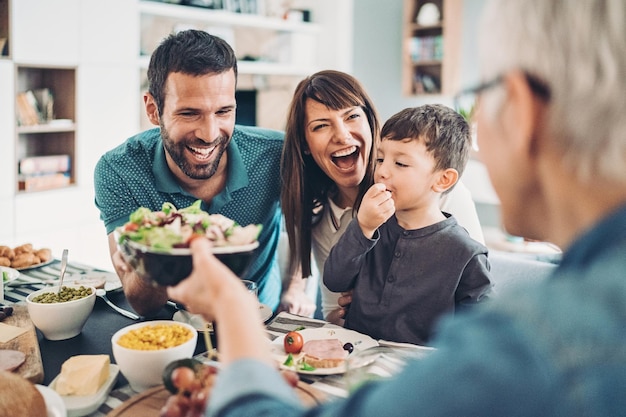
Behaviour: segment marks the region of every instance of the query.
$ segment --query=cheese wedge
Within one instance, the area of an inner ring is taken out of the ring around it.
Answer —
[[[55,385],[55,390],[61,395],[73,395],[82,396],[95,394],[104,383],[109,376],[110,358],[108,355],[78,355],[70,358],[63,363],[60,374]]]

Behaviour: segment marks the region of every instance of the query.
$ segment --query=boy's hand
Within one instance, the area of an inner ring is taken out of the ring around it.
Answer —
[[[386,190],[386,186],[381,183],[375,183],[365,194],[362,201],[357,215],[357,219],[363,233],[367,238],[371,239],[377,228],[388,220],[395,212],[395,205],[390,192]]]

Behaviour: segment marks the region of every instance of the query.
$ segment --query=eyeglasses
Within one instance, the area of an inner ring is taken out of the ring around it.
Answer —
[[[456,111],[466,118],[466,120],[470,120],[475,114],[478,96],[482,93],[501,84],[506,77],[501,74],[491,80],[461,91],[454,98],[454,103]],[[550,100],[551,96],[551,92],[547,84],[528,72],[523,73],[531,90],[537,97],[546,102]]]

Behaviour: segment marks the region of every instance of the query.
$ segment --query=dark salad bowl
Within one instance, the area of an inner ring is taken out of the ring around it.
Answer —
[[[143,279],[162,286],[174,286],[191,274],[193,264],[190,248],[175,248],[167,251],[157,250],[127,239],[119,241],[118,245],[124,258],[135,270],[139,276]],[[217,246],[212,248],[212,253],[238,276],[244,275],[251,262],[254,252],[259,245],[258,241],[249,244],[236,246]]]

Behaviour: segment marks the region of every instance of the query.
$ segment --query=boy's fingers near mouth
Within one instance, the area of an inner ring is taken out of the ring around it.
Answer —
[[[389,198],[391,196],[391,192],[387,190],[387,188],[385,184],[381,183],[375,183],[372,187],[372,188],[375,192],[372,194],[375,196],[377,196],[381,194],[387,193]]]

